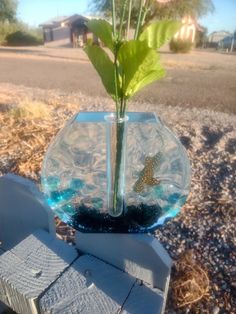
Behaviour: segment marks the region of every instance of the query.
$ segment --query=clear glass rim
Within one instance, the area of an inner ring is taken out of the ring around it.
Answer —
[[[126,113],[125,116],[121,118],[117,118],[117,117],[116,113],[111,113],[106,115],[105,114],[104,118],[107,122],[112,123],[118,123],[127,122],[129,119],[128,115]]]

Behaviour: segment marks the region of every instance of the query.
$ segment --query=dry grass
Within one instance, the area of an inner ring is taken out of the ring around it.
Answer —
[[[46,104],[42,102],[36,101],[31,101],[31,100],[26,98],[26,99],[22,101],[15,107],[10,110],[9,111],[9,115],[13,117],[15,121],[21,119],[27,120],[36,119],[47,119],[51,117],[52,108],[50,107]]]
[[[0,105],[0,123],[1,127],[0,140],[0,154],[1,158],[0,165],[4,172],[11,172],[39,181],[41,165],[46,149],[52,138],[58,131],[68,117],[75,112],[75,108],[69,104],[64,104],[62,105],[50,103],[37,102],[26,98],[26,99],[20,101],[17,105],[13,106]],[[3,163],[6,161],[7,165]]]
[[[174,272],[171,283],[172,297],[173,303],[178,310],[187,306],[191,306],[202,299],[208,297],[210,283],[207,273],[198,261],[196,261],[193,257],[192,251],[189,251],[180,257],[176,263]]]

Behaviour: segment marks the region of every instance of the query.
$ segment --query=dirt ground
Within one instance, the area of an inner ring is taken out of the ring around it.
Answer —
[[[167,70],[167,75],[162,81],[154,83],[146,88],[134,98],[137,100],[143,102],[160,104],[190,108],[194,107],[236,114],[236,55],[221,54],[217,52],[201,51],[193,51],[189,54],[185,55],[181,54],[177,55],[162,50],[161,55],[161,59]],[[57,89],[64,93],[72,93],[77,92],[90,96],[99,96],[106,97],[106,93],[97,74],[88,61],[87,57],[82,49],[58,48],[52,48],[38,47],[36,48],[0,48],[0,83],[8,83],[30,87],[35,87],[48,90]]]

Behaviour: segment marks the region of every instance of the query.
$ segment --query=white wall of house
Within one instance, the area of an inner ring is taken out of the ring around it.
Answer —
[[[188,40],[193,43],[194,43],[196,34],[196,26],[194,20],[190,17],[186,17],[182,19],[182,24],[183,24],[180,30],[176,33],[174,37],[175,39]]]
[[[52,30],[48,29],[44,30],[45,36],[45,45],[48,46],[52,47],[61,46],[71,46],[71,39],[70,28],[66,26],[62,27],[55,28],[51,31]],[[53,40],[52,40],[51,36],[50,32],[52,32]]]
[[[61,27],[53,29],[53,37],[54,41],[61,40],[66,38],[70,40],[70,28],[68,27]]]

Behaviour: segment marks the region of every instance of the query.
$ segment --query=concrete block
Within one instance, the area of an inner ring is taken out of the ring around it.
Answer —
[[[53,235],[55,235],[55,227],[54,216],[51,209],[48,207],[42,194],[34,183],[24,178],[11,174],[0,177],[0,240],[2,243],[2,249],[8,250],[12,248],[30,234],[39,229],[43,229],[50,232]]]
[[[78,256],[77,250],[64,242],[56,239],[43,230],[38,230],[13,248],[0,256],[0,291],[2,292],[0,295],[0,300],[6,304],[16,312],[20,314],[26,314],[39,313],[38,308],[38,299],[44,292],[70,265]]]

